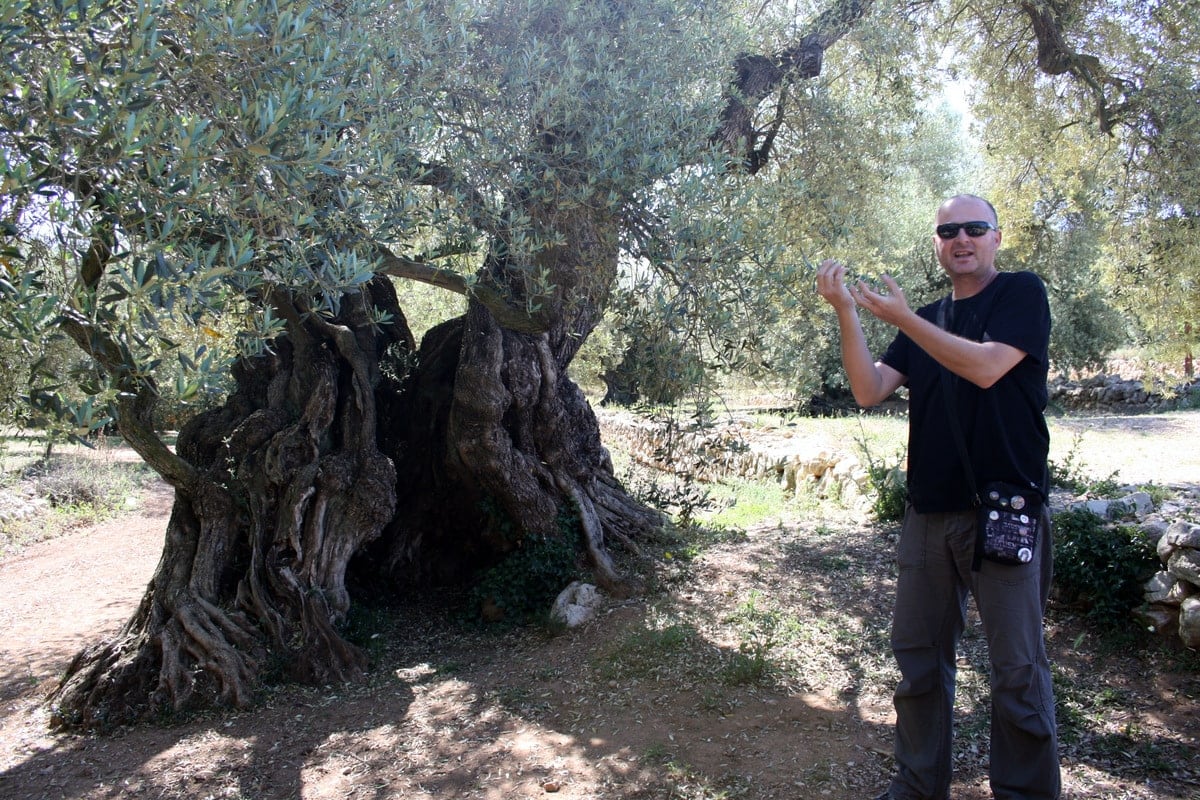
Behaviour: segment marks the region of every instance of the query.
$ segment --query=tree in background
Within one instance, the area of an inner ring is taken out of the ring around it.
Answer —
[[[1024,18],[982,14],[969,30],[1001,46],[969,36],[962,39],[964,67],[980,79],[973,83],[982,144],[998,191],[997,201],[1008,220],[1005,244],[1046,276],[1055,315],[1054,359],[1065,368],[1090,365],[1114,346],[1129,341],[1145,346],[1152,357],[1178,367],[1196,344],[1195,319],[1200,262],[1196,248],[1196,219],[1200,209],[1200,59],[1195,44],[1200,33],[1200,15],[1195,2],[1052,2],[1023,2]]]
[[[997,204],[1006,238],[1000,257],[1004,269],[1032,269],[1047,281],[1055,322],[1050,351],[1056,370],[1094,369],[1114,349],[1133,340],[1173,364],[1183,364],[1196,336],[1195,193],[1200,79],[1194,2],[1060,2],[919,3],[864,18],[850,38],[829,53],[823,74],[794,93],[775,145],[769,205],[784,224],[763,237],[781,252],[764,293],[772,298],[755,317],[767,326],[759,337],[776,376],[787,376],[799,402],[842,389],[834,328],[808,289],[808,265],[827,255],[837,255],[869,279],[885,271],[898,278],[914,304],[931,299],[947,286],[930,249],[930,217],[940,200],[959,190],[985,194]],[[938,99],[947,88],[970,100],[969,127]],[[886,344],[887,330],[867,324],[875,351]]]
[[[591,408],[566,371],[622,291],[680,319],[678,337],[700,345],[703,356],[734,364],[758,353],[779,298],[811,296],[802,257],[871,240],[882,251],[917,218],[893,212],[880,197],[906,172],[875,148],[878,136],[920,139],[936,166],[937,140],[903,124],[914,102],[913,74],[888,72],[909,59],[894,31],[946,30],[965,14],[1004,19],[1026,43],[1062,43],[1072,19],[1046,14],[1064,4],[1000,3],[955,7],[832,0],[825,8],[663,0],[419,0],[383,6],[368,2],[8,2],[0,11],[5,64],[0,207],[6,226],[2,314],[23,339],[50,329],[69,337],[104,379],[90,389],[91,406],[113,416],[122,436],[176,491],[163,558],[136,614],[117,637],[79,653],[54,697],[56,725],[94,727],[210,704],[244,706],[266,673],[321,684],[358,677],[368,663],[340,630],[352,602],[471,577],[509,554],[552,540],[576,549],[596,580],[615,593],[638,590],[613,557],[661,522],[616,481]],[[233,381],[225,403],[189,419],[170,449],[155,425],[166,362],[178,363],[176,391],[201,395],[210,381]],[[464,296],[466,311],[413,337],[403,308],[410,281]],[[1122,98],[1102,92],[1091,111],[1103,130],[1115,130]],[[1063,91],[1104,78],[1101,63],[1069,50],[1079,61]],[[907,183],[916,202],[945,182],[941,171]],[[824,59],[845,44],[844,84],[831,80]],[[46,386],[43,405],[79,409]],[[774,241],[781,217],[798,227],[788,240]],[[900,259],[932,275],[909,248]],[[834,113],[855,100],[857,115]]]

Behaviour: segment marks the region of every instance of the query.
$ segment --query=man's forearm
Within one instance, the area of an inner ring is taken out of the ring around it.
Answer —
[[[871,407],[883,401],[894,389],[884,391],[884,380],[866,342],[865,336],[855,308],[852,306],[847,309],[838,311],[838,318],[843,366],[846,372],[855,401],[862,407]]]
[[[1026,354],[1014,347],[996,342],[974,342],[946,331],[914,313],[910,312],[895,323],[897,327],[940,364],[956,375],[984,389],[989,388],[1014,367]]]

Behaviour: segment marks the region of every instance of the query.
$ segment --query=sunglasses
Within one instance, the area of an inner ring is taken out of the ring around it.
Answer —
[[[956,238],[960,230],[965,230],[969,237],[976,238],[983,236],[990,230],[1000,231],[998,227],[986,221],[971,221],[963,223],[947,223],[936,226],[935,231],[938,237],[944,240],[950,240]]]

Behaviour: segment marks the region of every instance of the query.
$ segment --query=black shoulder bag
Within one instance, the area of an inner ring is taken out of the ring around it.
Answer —
[[[983,558],[1010,566],[1032,562],[1038,544],[1042,499],[1038,491],[999,481],[985,482],[982,492],[978,490],[953,396],[953,377],[948,369],[940,365],[942,388],[948,419],[962,463],[970,492],[977,510],[977,536],[972,568],[978,572]],[[948,332],[947,319],[951,297],[947,296],[938,307],[937,325]]]

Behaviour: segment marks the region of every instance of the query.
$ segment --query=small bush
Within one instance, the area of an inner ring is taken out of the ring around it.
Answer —
[[[26,477],[34,482],[37,494],[47,499],[53,507],[90,507],[100,511],[106,511],[120,506],[134,487],[126,472],[111,469],[111,465],[80,461],[56,463],[52,466],[39,465],[38,469],[29,471]]]
[[[671,516],[679,527],[689,528],[696,523],[697,517],[714,509],[716,504],[708,488],[697,483],[693,475],[689,473],[677,474],[669,485],[648,477],[640,477],[631,470],[623,477],[622,481],[636,499],[643,503]]]
[[[1054,517],[1054,583],[1064,601],[1085,605],[1087,619],[1104,629],[1117,629],[1128,621],[1131,610],[1141,602],[1143,582],[1157,569],[1159,563],[1154,547],[1140,531],[1131,526],[1107,524],[1104,519],[1085,509],[1063,511]]]
[[[1095,497],[1110,498],[1117,496],[1120,491],[1120,484],[1117,478],[1118,472],[1114,471],[1104,478],[1095,479],[1086,474],[1078,452],[1083,436],[1078,433],[1073,437],[1071,446],[1061,463],[1050,459],[1048,466],[1051,485],[1064,489],[1075,494],[1089,494]]]
[[[28,512],[0,519],[0,556],[15,552],[31,543],[53,537],[78,526],[92,524],[111,517],[128,507],[130,499],[136,496],[152,474],[144,464],[60,457],[40,459],[18,472],[5,473],[0,482],[12,495],[39,498],[45,502],[28,508]]]
[[[873,493],[872,513],[879,522],[898,522],[903,519],[907,501],[906,475],[902,467],[906,457],[904,450],[899,451],[892,462],[877,458],[868,447],[865,436],[857,439],[858,448],[867,466],[867,476]]]
[[[559,518],[559,531],[550,536],[526,536],[519,547],[500,562],[486,571],[471,592],[473,608],[493,607],[489,615],[512,624],[520,624],[547,613],[556,595],[579,576],[578,549],[581,535],[579,519],[575,514],[563,512]]]

